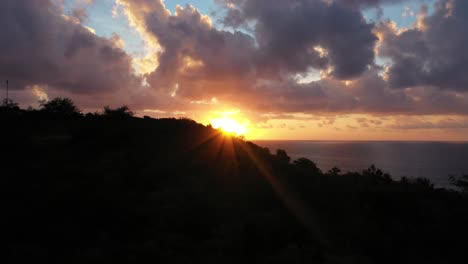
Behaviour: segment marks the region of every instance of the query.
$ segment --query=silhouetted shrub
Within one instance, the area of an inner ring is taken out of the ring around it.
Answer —
[[[276,153],[276,157],[279,162],[284,163],[289,163],[290,161],[290,157],[288,156],[286,151],[281,149],[277,149]]]
[[[408,177],[405,176],[401,177],[400,182],[400,183],[405,184],[409,184],[410,183],[410,179]]]
[[[451,184],[459,188],[460,188],[461,191],[466,192],[468,193],[468,175],[463,175],[463,176],[456,178],[458,177],[451,176],[449,179]]]
[[[334,167],[330,169],[327,173],[327,175],[333,176],[337,176],[341,173],[341,169],[338,168],[338,167]]]
[[[293,161],[293,164],[296,168],[308,173],[310,173],[314,175],[318,175],[322,173],[321,171],[314,162],[306,158],[300,158],[298,159]]]
[[[0,112],[1,114],[10,115],[19,113],[21,110],[16,102],[12,101],[11,99],[7,99],[5,98],[0,106]]]
[[[2,103],[1,107],[4,108],[17,110],[21,110],[20,109],[18,105],[19,104],[10,99],[7,99],[5,98]]]
[[[132,112],[128,106],[125,105],[114,109],[107,106],[104,107],[103,116],[110,118],[121,119],[129,118],[133,116],[134,116],[134,112]]]
[[[376,167],[375,165],[371,165],[369,168],[362,171],[363,176],[372,177],[377,177],[379,178],[383,176],[383,171],[377,168]]]
[[[434,187],[430,180],[426,178],[419,177],[414,180],[414,182],[415,184],[420,186],[426,188],[432,189]]]
[[[50,101],[43,103],[41,103],[41,111],[47,114],[48,115],[55,117],[61,117],[65,118],[76,117],[81,115],[81,112],[71,99],[67,98],[57,97]]]
[[[376,168],[376,166],[375,165],[371,165],[369,168],[362,171],[362,175],[369,180],[374,184],[381,183],[388,183],[392,182],[391,176],[387,173],[385,173],[380,169]]]

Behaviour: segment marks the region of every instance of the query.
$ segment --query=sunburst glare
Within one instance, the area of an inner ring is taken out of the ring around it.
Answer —
[[[233,113],[224,113],[222,117],[217,118],[213,118],[210,122],[213,128],[222,130],[223,132],[240,136],[241,135],[245,135],[248,131],[249,122],[246,120],[242,121],[235,117]]]

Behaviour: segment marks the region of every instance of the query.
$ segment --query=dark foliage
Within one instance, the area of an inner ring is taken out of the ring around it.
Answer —
[[[81,112],[71,99],[67,98],[61,98],[59,97],[47,102],[41,103],[41,111],[45,113],[49,116],[51,117],[66,118],[70,118],[77,117],[81,115]]]
[[[290,158],[287,154],[285,150],[279,149],[276,152],[276,158],[279,163],[288,164],[289,164],[290,160]]]
[[[322,173],[321,171],[314,162],[306,158],[300,158],[298,159],[293,161],[293,165],[299,170],[308,175],[319,175]]]
[[[127,107],[118,111],[117,118],[108,118],[110,114],[89,114],[76,118],[55,111],[18,110],[14,117],[1,111],[0,120],[6,129],[1,129],[2,177],[1,191],[4,197],[2,236],[7,245],[3,263],[149,263],[441,263],[465,263],[468,232],[468,197],[460,192],[434,188],[427,180],[405,178],[397,181],[373,166],[362,172],[343,172],[335,168],[324,174],[309,159],[300,159],[292,162],[285,151],[279,150],[273,155],[266,149],[187,119],[168,119],[134,118]],[[70,104],[60,101],[69,107],[51,107],[67,113],[79,113]],[[50,118],[58,115],[67,118]]]
[[[1,106],[0,107],[0,112],[3,116],[8,115],[15,114],[21,111],[17,103],[9,99],[4,99]]]
[[[104,107],[103,116],[105,116],[111,118],[122,119],[129,118],[135,115],[134,114],[131,110],[130,110],[128,106],[124,106],[113,109],[108,106],[106,106]]]
[[[460,188],[460,190],[466,193],[468,193],[468,175],[463,175],[463,176],[456,178],[458,177],[451,176],[450,179],[451,183],[455,186],[459,188]]]

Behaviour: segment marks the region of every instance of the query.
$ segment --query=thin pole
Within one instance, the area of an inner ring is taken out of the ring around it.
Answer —
[[[8,95],[9,91],[9,83],[7,79],[6,82],[6,96],[7,102],[9,98],[9,93]]]

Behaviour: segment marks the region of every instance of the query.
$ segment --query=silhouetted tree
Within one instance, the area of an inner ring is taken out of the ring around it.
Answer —
[[[50,101],[43,103],[41,103],[41,111],[50,115],[57,117],[76,117],[81,115],[81,111],[80,110],[74,103],[71,99],[67,98],[57,97]]]
[[[392,181],[391,177],[388,173],[384,173],[381,169],[376,168],[376,166],[375,165],[371,165],[369,168],[362,171],[362,175],[365,177],[369,178],[372,182],[376,183],[379,182],[383,182],[388,183]]]
[[[462,176],[457,178],[451,175],[449,179],[451,184],[459,188],[460,188],[461,191],[466,192],[468,193],[468,175],[464,175]]]
[[[299,169],[315,175],[318,175],[322,173],[321,171],[314,162],[306,158],[300,158],[298,159],[293,161],[294,166]]]
[[[3,100],[2,107],[13,108],[19,109],[18,104],[12,100],[10,99],[6,99],[6,98]]]
[[[376,167],[375,165],[371,165],[368,169],[363,170],[362,174],[364,175],[362,176],[378,177],[382,177],[383,175],[383,171],[377,168]]]
[[[125,105],[114,109],[107,106],[104,107],[103,116],[105,116],[111,118],[121,119],[128,118],[134,116],[134,112],[132,112],[128,106]]]
[[[410,183],[410,179],[408,177],[405,176],[401,177],[400,182],[400,183],[405,184],[409,184]]]
[[[290,161],[290,157],[288,156],[286,151],[281,149],[277,149],[276,153],[276,157],[278,160],[279,161],[285,163],[289,163]]]
[[[414,183],[418,185],[423,187],[432,189],[434,187],[430,180],[426,178],[419,177],[415,179]]]
[[[17,103],[11,100],[12,99],[6,99],[6,97],[3,101],[2,105],[0,107],[0,112],[5,113],[10,113],[19,112],[20,110],[20,109]]]
[[[330,169],[327,173],[329,175],[333,176],[337,176],[341,173],[341,169],[338,168],[338,167],[334,167]]]

